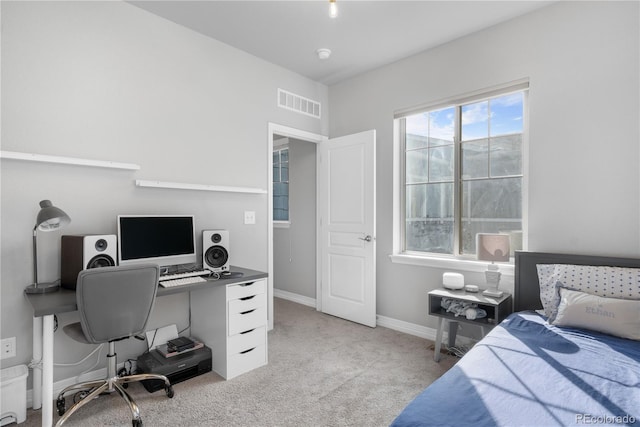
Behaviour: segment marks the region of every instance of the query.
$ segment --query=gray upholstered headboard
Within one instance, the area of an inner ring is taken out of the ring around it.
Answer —
[[[635,268],[640,268],[640,259],[630,258],[622,258],[586,255],[548,253],[534,252],[516,251],[515,256],[514,306],[514,311],[533,310],[542,308],[539,295],[539,285],[536,264],[564,264],[587,265],[628,267]]]

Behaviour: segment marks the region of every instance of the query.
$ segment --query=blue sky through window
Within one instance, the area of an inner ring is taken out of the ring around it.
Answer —
[[[483,101],[462,106],[462,141],[466,141],[516,133],[522,133],[523,129],[523,94],[519,92],[498,97]]]
[[[475,103],[463,105],[461,109],[462,119],[462,141],[471,140],[523,132],[523,92],[518,92]],[[455,113],[455,106],[442,109],[426,112],[407,117],[406,124],[406,134],[434,138],[453,142]]]

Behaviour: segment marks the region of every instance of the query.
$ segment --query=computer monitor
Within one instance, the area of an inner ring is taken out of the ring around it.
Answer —
[[[162,267],[167,267],[185,264],[196,263],[196,255],[194,215],[119,215],[117,221],[118,253],[118,265],[124,265],[154,263]]]

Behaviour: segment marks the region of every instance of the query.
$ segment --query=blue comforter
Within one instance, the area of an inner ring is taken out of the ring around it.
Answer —
[[[537,426],[605,425],[616,426],[633,425],[640,426],[640,342],[584,330],[555,327],[546,323],[544,318],[533,312],[513,313],[494,329],[445,374],[414,399],[394,421],[392,426]]]

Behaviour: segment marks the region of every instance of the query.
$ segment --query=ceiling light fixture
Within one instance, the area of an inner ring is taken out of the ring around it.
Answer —
[[[338,13],[337,9],[336,0],[329,0],[330,5],[329,12],[329,16],[332,18],[336,18]]]
[[[320,48],[316,50],[316,53],[319,59],[324,60],[328,59],[329,58],[331,54],[331,50],[327,48]]]

